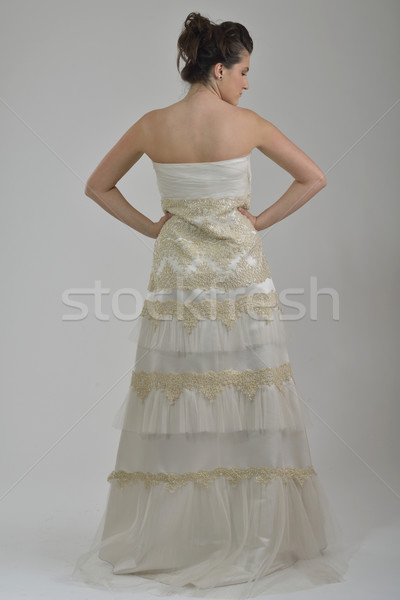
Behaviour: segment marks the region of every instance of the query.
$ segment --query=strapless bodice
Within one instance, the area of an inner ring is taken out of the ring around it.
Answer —
[[[159,163],[152,161],[156,174],[158,186],[162,199],[171,198],[177,199],[181,198],[224,197],[245,196],[249,194],[251,187],[251,172],[250,153],[248,155],[236,158],[219,161],[187,163]]]
[[[163,226],[155,242],[153,267],[149,285],[149,292],[170,288],[191,289],[198,287],[207,288],[216,286],[225,289],[234,288],[252,281],[264,281],[269,271],[258,234],[248,218],[236,209],[240,206],[250,210],[251,186],[250,154],[240,157],[218,161],[189,163],[160,163],[153,161],[163,210],[168,211],[173,215]],[[182,279],[177,283],[177,277]]]

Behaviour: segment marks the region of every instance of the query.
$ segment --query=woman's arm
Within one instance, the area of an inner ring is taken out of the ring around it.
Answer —
[[[256,229],[260,231],[269,227],[297,210],[321,190],[326,184],[326,177],[320,168],[301,150],[292,142],[276,127],[253,111],[249,111],[252,113],[255,144],[258,149],[292,175],[295,180],[280,198],[256,217],[241,207],[238,209],[249,218]]]
[[[126,132],[101,161],[89,178],[86,183],[85,194],[92,199],[111,215],[141,233],[152,238],[156,238],[165,221],[172,216],[169,212],[157,222],[153,222],[135,208],[128,202],[115,185],[123,176],[139,159],[144,153],[146,133],[146,114]]]

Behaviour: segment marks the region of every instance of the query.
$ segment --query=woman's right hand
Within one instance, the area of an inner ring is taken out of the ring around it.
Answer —
[[[166,214],[157,222],[153,222],[149,233],[149,237],[153,238],[157,238],[162,228],[165,223],[168,219],[174,215],[168,211],[166,211]]]

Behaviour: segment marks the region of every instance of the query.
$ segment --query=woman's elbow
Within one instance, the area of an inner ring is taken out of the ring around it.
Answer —
[[[85,195],[91,197],[95,192],[96,194],[95,190],[93,182],[92,183],[90,179],[86,182],[84,190]]]
[[[325,187],[327,184],[327,180],[325,174],[321,171],[319,175],[318,180],[321,186],[321,187]]]
[[[322,171],[312,182],[313,186],[317,186],[320,189],[324,188],[327,184],[327,180],[325,175]]]

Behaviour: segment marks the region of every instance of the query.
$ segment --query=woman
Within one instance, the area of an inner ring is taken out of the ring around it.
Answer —
[[[280,305],[258,234],[300,208],[327,184],[320,168],[273,125],[253,111],[238,106],[241,94],[249,89],[248,76],[253,43],[245,26],[230,21],[216,24],[197,13],[189,13],[178,41],[178,62],[183,59],[182,79],[191,85],[185,97],[171,106],[148,112],[132,126],[104,158],[87,182],[85,193],[116,218],[155,241],[153,263],[146,300],[143,307],[135,367],[127,396],[113,423],[122,430],[115,470],[109,476],[110,487],[107,507],[90,551],[77,562],[89,577],[111,587],[133,589],[152,580],[165,585],[168,593],[201,589],[217,597],[248,597],[258,583],[258,593],[294,589],[340,580],[347,565],[331,558],[327,550],[339,539],[333,517],[311,461],[306,431],[309,415],[298,397],[286,347]],[[153,162],[165,214],[155,223],[129,204],[115,185],[145,153]],[[255,148],[289,172],[295,180],[280,199],[256,216],[250,210],[250,155]],[[88,559],[99,560],[90,572]]]
[[[229,22],[215,25],[197,13],[190,13],[186,19],[184,29],[178,40],[179,56],[187,61],[181,73],[183,80],[192,84],[184,99],[165,108],[148,112],[132,126],[104,158],[86,183],[85,193],[111,214],[146,236],[156,239],[164,223],[171,217],[170,212],[155,223],[130,205],[115,186],[127,171],[145,154],[153,161],[161,163],[176,163],[217,161],[246,155],[256,148],[291,174],[295,180],[282,197],[256,217],[242,207],[237,208],[247,217],[258,231],[264,230],[300,208],[327,184],[325,175],[315,163],[273,125],[252,110],[238,107],[240,97],[244,91],[249,89],[248,75],[253,44],[248,32],[243,26]],[[226,46],[224,62],[219,61]]]

